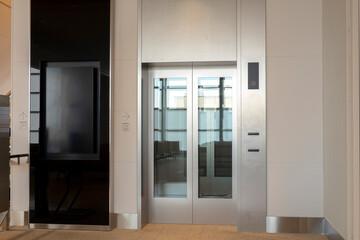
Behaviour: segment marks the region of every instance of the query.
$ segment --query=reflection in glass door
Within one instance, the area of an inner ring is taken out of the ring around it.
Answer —
[[[192,224],[192,166],[191,162],[192,152],[192,141],[191,137],[192,121],[192,114],[191,110],[192,100],[192,73],[190,65],[185,66],[169,67],[160,66],[156,67],[152,67],[149,71],[149,81],[150,85],[148,93],[150,97],[148,105],[151,110],[149,116],[149,142],[153,144],[149,156],[149,218],[150,222],[159,223],[177,223]]]
[[[199,187],[198,198],[232,198],[232,77],[200,77],[198,80],[198,167]]]
[[[194,64],[193,71],[193,103],[192,107],[193,115],[193,128],[192,132],[193,144],[193,224],[215,224],[236,225],[237,201],[237,180],[236,171],[237,167],[236,163],[237,129],[237,95],[236,72],[236,66],[232,65],[215,66],[206,66],[199,64]]]
[[[190,65],[181,67],[167,66],[157,66],[150,69],[149,75],[151,83],[149,108],[153,111],[149,120],[150,140],[153,146],[149,158],[151,159],[149,171],[150,183],[149,205],[150,222],[159,223],[229,224],[236,224],[236,179],[234,175],[236,167],[236,150],[233,146],[236,141],[236,94],[234,96],[236,67],[232,65],[220,66],[197,66]]]
[[[187,147],[187,78],[155,78],[154,81],[154,165],[154,197],[186,197],[187,193],[186,181],[187,175],[186,167]]]

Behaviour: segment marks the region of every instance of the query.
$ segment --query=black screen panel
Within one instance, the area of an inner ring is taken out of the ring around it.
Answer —
[[[46,141],[47,149],[47,153],[82,154],[92,154],[96,152],[95,146],[94,130],[96,130],[94,123],[94,116],[96,112],[94,108],[94,103],[93,98],[96,97],[94,90],[94,69],[83,67],[72,67],[62,68],[48,67],[46,70],[46,122],[46,129],[47,137]]]
[[[90,159],[99,160],[99,115],[100,94],[98,90],[99,80],[99,63],[95,62],[51,62],[42,64],[41,91],[41,98],[42,106],[40,113],[42,121],[40,134],[42,149],[45,153],[47,159],[89,160]]]

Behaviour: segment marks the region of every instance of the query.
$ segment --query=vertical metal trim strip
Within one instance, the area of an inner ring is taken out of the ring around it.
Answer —
[[[138,224],[137,229],[140,230],[141,228],[142,217],[141,212],[142,212],[141,205],[142,193],[141,189],[142,183],[141,175],[142,169],[141,157],[142,141],[141,143],[142,131],[142,110],[141,112],[142,106],[142,61],[141,62],[142,55],[142,51],[141,47],[142,43],[141,39],[142,39],[141,31],[142,27],[141,20],[142,22],[141,12],[142,0],[137,0],[137,20],[138,18],[137,27],[137,41],[138,45],[137,50],[138,48],[137,64],[138,62],[137,71],[137,128],[137,210],[138,216],[137,214],[138,219],[137,220]]]
[[[114,183],[115,185],[114,178],[114,153],[113,148],[114,150],[113,131],[113,98],[112,100],[113,94],[113,87],[112,89],[114,79],[113,75],[114,75],[113,67],[114,65],[113,56],[114,58],[115,30],[115,0],[110,0],[110,37],[109,70],[109,157],[109,214],[109,225],[111,229],[115,227],[114,206]]]
[[[236,158],[238,162],[237,169],[237,180],[238,182],[237,187],[238,201],[237,205],[238,221],[238,231],[241,232],[242,230],[242,223],[241,225],[242,219],[242,180],[241,176],[242,168],[242,133],[242,94],[241,96],[242,89],[241,62],[242,64],[241,57],[241,16],[240,18],[241,10],[241,0],[237,0],[237,17],[236,21],[237,21],[236,25],[237,37],[236,45],[237,53],[237,82],[238,80],[237,95],[239,96],[237,100],[238,101],[237,106],[238,111],[237,118],[237,123],[238,127],[237,131],[238,137],[237,149],[238,149]]]
[[[28,30],[29,28],[28,35],[29,42],[28,45],[28,55],[29,57],[28,62],[29,66],[28,71],[28,92],[30,93],[31,70],[31,0],[29,0],[28,11],[29,16],[28,21]],[[30,200],[31,182],[30,184],[31,176],[31,168],[30,145],[30,132],[28,135],[28,150],[29,156],[28,171],[28,188],[29,200],[28,198],[29,203],[27,211],[29,213],[26,220],[24,215],[24,224],[27,224],[29,227],[30,221]],[[30,114],[31,105],[30,94],[28,94],[28,113],[27,111],[28,117],[28,129],[30,129]],[[11,121],[12,123],[15,121]]]

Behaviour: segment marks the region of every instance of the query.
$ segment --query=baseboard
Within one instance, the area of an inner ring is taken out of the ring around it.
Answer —
[[[266,216],[266,233],[305,233],[326,235],[330,240],[345,240],[331,225],[325,218],[296,217],[288,217]]]
[[[324,223],[323,218],[298,217],[285,217],[267,216],[266,221],[266,232],[269,233],[306,233],[319,234],[323,234],[324,230]]]
[[[38,229],[57,230],[71,230],[90,231],[110,231],[112,227],[108,226],[98,225],[78,225],[58,224],[29,224],[29,228],[32,229]]]
[[[137,230],[138,228],[138,214],[115,214],[116,216],[116,222],[114,225],[119,229],[132,229]]]
[[[29,220],[28,216],[28,211],[12,211],[11,209],[10,214],[10,226],[28,226]]]
[[[137,229],[138,227],[138,214],[111,214],[111,228],[126,229]],[[10,211],[10,226],[28,226],[29,224],[28,211]]]

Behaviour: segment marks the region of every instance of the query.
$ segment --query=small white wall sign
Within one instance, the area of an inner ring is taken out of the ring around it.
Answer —
[[[18,116],[18,126],[19,130],[27,130],[28,128],[28,117],[26,113],[25,112],[21,112]]]
[[[126,112],[124,112],[121,114],[122,118],[122,122],[121,127],[123,132],[128,131],[130,131],[130,122],[129,124],[130,115]]]

